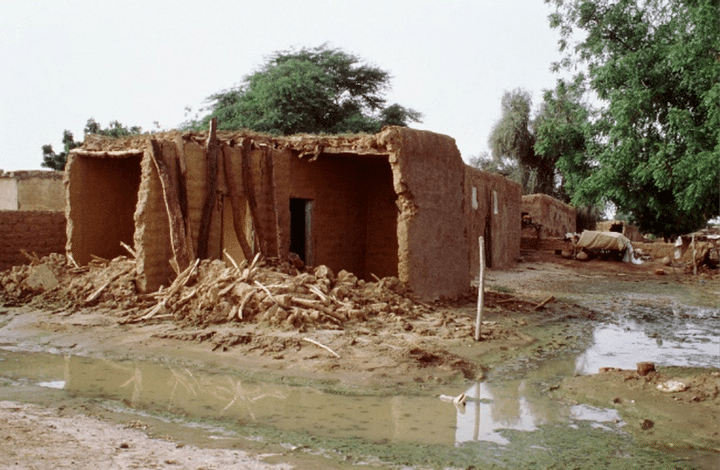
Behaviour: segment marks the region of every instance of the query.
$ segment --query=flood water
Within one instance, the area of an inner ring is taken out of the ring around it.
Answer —
[[[225,433],[275,431],[287,442],[309,435],[331,445],[352,441],[387,446],[387,454],[400,455],[399,447],[405,445],[438,449],[466,449],[467,444],[484,443],[483,453],[493,448],[495,457],[530,433],[553,429],[563,436],[559,441],[537,436],[537,453],[552,451],[573,433],[599,437],[601,445],[622,435],[624,424],[615,410],[568,404],[551,399],[539,384],[578,373],[596,373],[601,366],[634,369],[637,362],[652,361],[659,365],[716,367],[720,342],[720,316],[717,310],[667,306],[668,312],[657,307],[620,303],[606,305],[607,312],[615,312],[610,321],[595,327],[592,345],[579,356],[550,360],[524,374],[523,379],[486,381],[443,392],[454,395],[464,392],[468,398],[464,407],[440,400],[436,394],[424,396],[380,396],[330,392],[314,388],[253,381],[243,376],[149,362],[131,361],[124,362],[0,349],[0,394],[16,386],[45,388],[67,397],[101,400],[108,406],[132,412],[180,417],[184,423],[221,422]],[[461,457],[456,463],[467,465]]]

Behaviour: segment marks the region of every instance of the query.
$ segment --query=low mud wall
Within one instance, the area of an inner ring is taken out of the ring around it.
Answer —
[[[520,214],[521,192],[520,185],[502,176],[473,168],[467,166],[465,174],[465,217],[469,239],[470,272],[472,277],[476,277],[479,269],[479,252],[478,239],[481,235],[484,240],[485,265],[494,268],[506,268],[513,265],[520,254],[520,230],[521,218]]]
[[[564,237],[566,233],[574,233],[577,229],[577,209],[545,194],[534,194],[522,196],[522,212],[528,213],[534,223],[543,225],[540,231],[540,238],[560,237]]]
[[[30,261],[22,254],[21,250],[31,253],[35,253],[40,257],[55,253],[64,253],[66,240],[66,221],[64,212],[56,211],[8,211],[2,210],[0,214],[0,270],[4,270],[13,266],[26,264]]]

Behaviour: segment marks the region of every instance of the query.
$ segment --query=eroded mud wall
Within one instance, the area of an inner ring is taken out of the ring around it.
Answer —
[[[371,280],[373,275],[381,276],[397,275],[397,246],[395,196],[392,184],[392,173],[386,156],[324,155],[313,161],[296,158],[291,159],[290,173],[291,177],[289,197],[308,201],[312,204],[311,215],[311,264],[328,266],[336,272],[342,269],[352,272],[361,278]]]
[[[434,299],[442,297],[455,297],[468,291],[470,284],[469,272],[468,243],[463,210],[464,164],[453,139],[445,135],[396,127],[397,141],[391,146],[398,150],[389,158],[393,169],[394,189],[398,197],[399,216],[397,229],[399,246],[398,277],[409,285],[416,295],[424,299]]]
[[[157,169],[149,153],[145,152],[141,164],[141,182],[139,186],[138,199],[135,215],[135,222],[134,245],[137,253],[136,268],[138,273],[139,287],[141,291],[154,291],[162,285],[168,286],[175,273],[172,268],[169,261],[173,256],[171,244],[168,218],[162,188]]]
[[[76,153],[70,155],[66,168],[67,174],[67,249],[79,264],[86,264],[91,260],[93,255],[108,259],[127,254],[120,241],[132,246],[135,229],[134,218],[140,182],[140,154],[118,158],[104,158],[85,156]]]
[[[479,273],[479,250],[478,237],[483,236],[486,266],[494,268],[505,268],[513,265],[520,252],[520,222],[521,186],[502,176],[479,170],[468,166],[465,173],[465,188],[464,209],[466,217],[469,240],[470,275],[473,279]]]
[[[16,265],[28,264],[29,260],[20,250],[24,250],[30,254],[34,253],[41,257],[54,253],[65,253],[66,235],[65,213],[60,211],[32,211],[0,210],[0,270],[4,270]]]
[[[542,225],[540,233],[540,238],[564,237],[566,233],[574,233],[576,229],[577,212],[575,208],[545,194],[534,194],[522,196],[522,212],[527,212],[534,222]]]

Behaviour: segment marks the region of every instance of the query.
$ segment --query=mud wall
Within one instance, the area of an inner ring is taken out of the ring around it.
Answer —
[[[545,194],[522,195],[522,212],[527,212],[534,222],[542,225],[540,233],[540,238],[560,237],[564,237],[566,233],[574,233],[577,229],[577,212],[575,208]]]
[[[140,181],[140,153],[129,154],[121,158],[107,158],[71,153],[66,166],[67,172],[67,242],[66,251],[72,254],[77,263],[86,264],[92,260],[92,255],[109,259],[128,253],[121,245],[121,241],[132,247],[135,228],[133,215],[135,211]]]
[[[65,188],[63,182],[64,172],[50,171],[34,171],[30,172],[15,172],[18,173],[27,173],[22,177],[18,178],[17,182],[18,200],[18,210],[27,211],[63,211],[65,208]]]
[[[0,177],[0,210],[17,210],[18,206],[17,193],[17,182],[14,178],[6,177]]]
[[[20,252],[21,248],[29,253],[35,253],[41,257],[53,253],[64,253],[66,240],[66,226],[65,213],[58,211],[14,211],[0,210],[0,270],[4,270],[16,265],[28,264],[29,260]]]
[[[415,294],[424,299],[436,299],[442,297],[455,297],[466,292],[470,288],[468,244],[463,207],[464,179],[464,164],[453,139],[444,135],[404,128],[395,128],[395,141],[388,144],[395,152],[389,156],[393,171],[394,190],[398,197],[398,244],[399,248],[398,265],[398,276],[401,281],[408,283]]]
[[[175,273],[169,262],[173,255],[170,238],[169,222],[161,185],[156,166],[153,162],[150,153],[145,151],[141,163],[141,180],[138,191],[138,197],[135,215],[134,247],[137,253],[136,265],[140,291],[153,291],[162,285],[168,286]]]
[[[396,276],[398,267],[397,212],[392,182],[392,172],[386,156],[328,155],[320,155],[318,159],[313,161],[297,158],[291,159],[291,175],[289,197],[306,201],[311,204],[309,249],[310,257],[307,262],[314,265],[325,264],[336,272],[342,269],[352,272],[362,279],[372,280],[374,275],[379,277]],[[289,199],[283,202],[289,207]]]
[[[467,166],[465,170],[464,207],[469,243],[470,275],[474,279],[479,273],[479,253],[478,238],[483,236],[486,267],[505,268],[513,265],[520,254],[521,222],[520,208],[522,191],[520,185],[500,175],[487,172]]]
[[[610,221],[602,221],[596,223],[596,230],[601,231],[614,231],[622,234],[630,240],[634,242],[643,242],[647,240],[645,238],[636,227],[623,221],[612,220]]]
[[[43,211],[63,211],[65,207],[65,191],[63,180],[64,172],[50,171],[17,171],[5,173],[0,170],[0,210]]]

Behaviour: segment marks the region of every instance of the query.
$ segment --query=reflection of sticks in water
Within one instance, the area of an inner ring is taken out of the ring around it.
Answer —
[[[175,393],[179,384],[186,388],[184,389],[194,396],[197,396],[197,392],[194,386],[182,375],[175,370],[170,368],[174,380],[173,387],[171,391],[168,403],[168,410],[175,399]],[[189,370],[185,369],[184,371],[197,385],[197,381]]]
[[[142,391],[142,373],[139,367],[136,364],[133,376],[118,388],[123,388],[132,383],[133,383],[133,390],[130,403],[134,406],[139,399]]]

